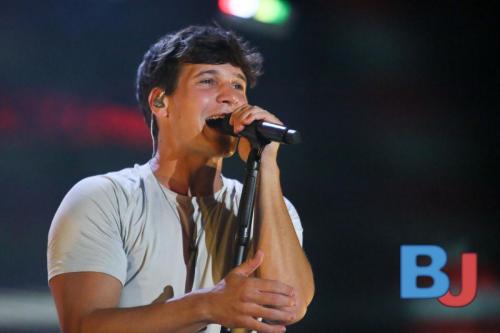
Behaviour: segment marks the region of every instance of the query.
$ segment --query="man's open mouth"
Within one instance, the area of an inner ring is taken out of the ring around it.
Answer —
[[[221,113],[219,114],[215,114],[208,117],[207,117],[206,121],[220,119],[226,118],[224,117],[231,115],[226,113],[225,113]]]
[[[235,136],[233,132],[233,129],[228,120],[230,119],[231,114],[227,113],[223,114],[216,114],[209,117],[205,121],[207,126],[217,131],[222,134]]]

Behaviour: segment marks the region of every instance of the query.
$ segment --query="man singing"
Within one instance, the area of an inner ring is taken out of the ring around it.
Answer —
[[[76,184],[64,198],[53,219],[48,238],[48,279],[57,309],[61,328],[64,333],[115,333],[219,332],[220,325],[262,332],[284,332],[286,326],[303,318],[315,292],[311,268],[302,249],[302,228],[296,209],[282,195],[277,158],[279,143],[270,143],[262,152],[251,244],[247,261],[231,270],[236,218],[242,187],[238,181],[226,178],[222,174],[223,158],[231,156],[236,150],[244,161],[250,150],[248,141],[221,134],[205,125],[208,118],[231,114],[230,122],[236,134],[257,119],[280,123],[274,115],[263,109],[248,103],[246,95],[247,86],[253,87],[262,69],[262,57],[239,37],[218,27],[192,26],[163,37],[147,51],[137,73],[137,99],[153,137],[154,156],[146,164],[84,179]]]

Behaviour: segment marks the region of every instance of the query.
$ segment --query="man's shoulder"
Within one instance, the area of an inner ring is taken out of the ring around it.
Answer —
[[[147,163],[142,165],[136,164],[132,167],[125,168],[117,171],[108,172],[99,176],[106,179],[110,182],[125,189],[134,189],[140,187],[152,174],[149,166]]]
[[[75,194],[94,197],[105,196],[129,196],[144,187],[144,183],[148,177],[148,174],[146,169],[147,165],[139,165],[137,164],[132,167],[125,168],[120,170],[91,176],[84,178],[75,184],[68,194]]]

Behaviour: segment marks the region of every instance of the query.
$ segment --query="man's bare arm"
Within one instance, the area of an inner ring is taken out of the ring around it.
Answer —
[[[297,293],[297,302],[294,308],[295,318],[292,322],[300,320],[305,314],[314,294],[314,283],[312,269],[296,235],[281,189],[280,172],[277,162],[277,157],[279,146],[277,142],[272,142],[264,148],[262,152],[256,206],[255,228],[257,241],[257,248],[266,253],[266,258],[257,272],[258,277],[280,281],[293,286]],[[256,120],[264,120],[275,123],[281,124],[280,120],[267,111],[259,107],[246,104],[233,111],[230,121],[236,133]],[[242,138],[239,143],[238,149],[241,158],[246,161],[250,148],[249,142]]]
[[[71,333],[127,332],[131,333],[138,332],[196,332],[207,325],[206,315],[199,299],[201,295],[193,294],[173,302],[129,308],[117,308],[122,287],[121,283],[115,278],[107,274],[94,272],[79,272],[59,275],[50,280],[50,286],[56,304],[62,332]]]
[[[303,318],[314,294],[314,281],[311,267],[298,239],[281,191],[280,178],[280,173],[275,159],[267,159],[263,155],[259,180],[259,190],[256,211],[256,229],[258,233],[257,247],[266,253],[266,259],[259,268],[257,275],[262,278],[277,280],[290,285],[297,291],[297,303],[294,310],[296,314],[294,322]]]
[[[213,288],[195,291],[178,298],[169,300],[165,303],[126,308],[117,308],[122,287],[121,283],[115,278],[107,274],[94,272],[65,273],[52,278],[49,283],[56,304],[62,333],[119,333],[143,333],[196,332],[211,323],[218,323],[228,327],[241,327],[265,333],[276,333],[283,332],[285,327],[279,324],[266,324],[255,319],[262,317],[274,322],[286,322],[292,320],[294,314],[287,309],[294,300],[294,291],[292,287],[280,282],[250,277],[252,273],[262,264],[264,253],[258,252],[255,256],[233,270]]]

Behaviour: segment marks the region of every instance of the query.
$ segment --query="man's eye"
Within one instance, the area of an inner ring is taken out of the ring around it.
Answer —
[[[240,90],[244,90],[244,86],[242,84],[236,83],[232,85],[234,86],[233,87],[236,89]]]
[[[200,83],[205,84],[211,84],[215,81],[212,79],[204,79],[200,81]]]

